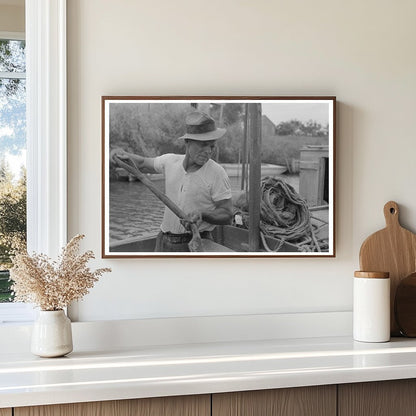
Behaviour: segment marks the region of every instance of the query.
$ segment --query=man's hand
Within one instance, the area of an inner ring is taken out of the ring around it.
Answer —
[[[115,162],[114,157],[118,157],[120,159],[125,160],[130,158],[130,157],[129,153],[128,153],[121,148],[115,148],[111,150],[110,155],[110,161],[114,163],[116,163],[116,160]]]
[[[184,228],[189,231],[191,230],[191,224],[195,224],[198,229],[202,221],[202,213],[197,211],[195,211],[188,214],[187,214],[186,218],[180,220],[181,223]]]
[[[113,159],[116,157],[122,160],[126,160],[130,159],[138,169],[140,169],[144,173],[160,173],[155,170],[154,165],[154,158],[148,158],[141,155],[136,154],[127,152],[120,148],[113,148],[110,153],[110,161],[116,164],[116,161]]]

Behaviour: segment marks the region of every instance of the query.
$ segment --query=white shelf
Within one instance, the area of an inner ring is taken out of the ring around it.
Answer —
[[[107,351],[104,344],[100,350],[76,351],[65,358],[55,359],[39,359],[28,353],[0,353],[0,407],[6,407],[61,403],[210,393],[357,382],[411,378],[416,377],[416,340],[397,338],[388,343],[368,344],[355,342],[349,337],[326,337],[320,338],[255,341],[216,342],[199,344],[153,346],[146,345]]]

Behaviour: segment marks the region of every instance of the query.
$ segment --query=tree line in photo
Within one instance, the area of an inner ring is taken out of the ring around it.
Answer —
[[[195,110],[192,104],[182,103],[169,104],[165,103],[110,103],[110,148],[120,147],[129,152],[141,154],[148,157],[153,157],[166,153],[184,153],[184,142],[176,139],[185,133],[184,119],[187,113]],[[299,160],[301,147],[307,145],[328,145],[328,126],[324,126],[312,120],[304,122],[295,119],[282,122],[275,126],[264,114],[262,120],[262,162],[286,166],[291,173],[294,160]],[[240,103],[228,103],[224,104],[212,104],[206,109],[216,121],[218,126],[227,128],[227,133],[218,144],[216,159],[219,163],[239,163],[242,158],[241,152],[244,134],[245,105]]]

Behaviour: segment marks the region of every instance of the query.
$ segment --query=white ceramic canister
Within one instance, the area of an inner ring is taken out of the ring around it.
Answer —
[[[353,296],[353,337],[355,341],[370,342],[386,342],[390,340],[390,280],[388,272],[373,272],[357,271],[354,273]]]

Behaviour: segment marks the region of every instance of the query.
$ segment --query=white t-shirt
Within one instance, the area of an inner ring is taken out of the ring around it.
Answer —
[[[210,159],[198,170],[190,173],[186,172],[183,166],[185,155],[169,154],[165,154],[154,159],[154,169],[159,173],[164,173],[165,177],[165,189],[166,195],[182,209],[186,213],[190,213],[194,211],[213,211],[215,208],[215,202],[226,199],[232,198],[230,181],[223,167],[214,161]],[[185,233],[185,228],[181,225],[178,217],[169,209],[165,207],[164,217],[161,226],[162,232],[171,232],[176,234]],[[206,222],[202,222],[199,228],[202,231],[212,231],[216,226]]]

